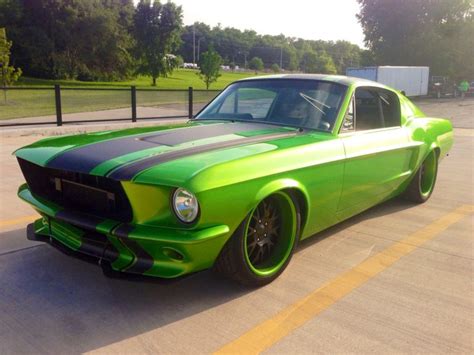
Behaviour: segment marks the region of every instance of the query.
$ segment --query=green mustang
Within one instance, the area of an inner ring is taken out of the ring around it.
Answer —
[[[171,278],[213,267],[225,275],[244,284],[258,286],[272,281],[285,269],[299,241],[401,193],[412,202],[422,203],[430,197],[436,181],[438,163],[449,151],[453,143],[452,125],[449,120],[427,117],[401,93],[374,82],[339,76],[311,75],[282,75],[241,80],[230,85],[187,124],[102,132],[45,139],[15,152],[27,183],[19,187],[19,196],[43,216],[28,227],[28,239],[45,241],[64,249],[93,257],[108,271],[119,271]]]

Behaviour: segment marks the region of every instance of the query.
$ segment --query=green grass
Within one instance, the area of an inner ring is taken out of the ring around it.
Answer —
[[[151,78],[142,76],[130,81],[118,82],[85,82],[69,80],[48,80],[23,77],[15,86],[31,86],[41,88],[51,88],[55,83],[67,88],[79,88],[83,89],[90,88],[129,88],[133,85],[140,89],[186,89],[191,86],[195,89],[205,89],[205,85],[196,74],[195,70],[181,69],[175,71],[172,76],[158,79],[156,88],[151,86]],[[7,92],[7,103],[4,104],[2,95],[0,95],[0,120],[15,118],[55,115],[55,103],[54,90],[50,90],[12,90]],[[63,114],[130,107],[130,90],[115,91],[61,90],[62,110]],[[137,106],[157,106],[165,104],[173,104],[182,105],[184,110],[187,103],[187,92],[167,92],[137,91]],[[254,73],[239,73],[223,72],[217,82],[210,86],[210,90],[221,90],[230,83],[236,80],[251,76],[255,76]],[[212,92],[195,92],[194,102],[207,102],[217,93]]]
[[[156,87],[151,86],[152,81],[150,77],[144,76],[140,76],[133,80],[118,82],[88,82],[73,80],[51,80],[22,77],[15,86],[51,86],[55,84],[60,84],[61,86],[74,87],[125,87],[136,86],[140,88],[177,89],[186,89],[191,86],[195,89],[206,89],[204,84],[197,74],[197,70],[187,69],[179,69],[174,71],[172,75],[166,78],[158,78]],[[243,78],[255,76],[254,72],[221,72],[221,76],[216,83],[212,83],[209,90],[220,90],[232,82]],[[256,75],[266,75],[266,73],[260,73]]]

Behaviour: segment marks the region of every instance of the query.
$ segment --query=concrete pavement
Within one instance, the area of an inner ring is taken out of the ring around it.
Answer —
[[[46,245],[27,241],[25,237],[25,219],[32,215],[31,209],[16,198],[16,189],[23,179],[10,152],[16,148],[37,139],[37,137],[2,137],[0,156],[1,177],[0,238],[0,353],[209,353],[225,349],[232,341],[240,344],[237,352],[247,352],[256,344],[247,344],[245,339],[258,339],[258,329],[265,329],[265,345],[260,351],[277,354],[326,352],[335,353],[398,352],[423,353],[472,353],[474,349],[473,214],[470,210],[474,204],[473,179],[473,126],[465,105],[445,110],[454,116],[453,124],[464,128],[455,130],[455,145],[450,155],[440,165],[436,189],[431,199],[423,205],[414,205],[399,199],[389,201],[303,242],[283,275],[272,284],[257,290],[246,289],[218,277],[207,271],[174,281],[161,281],[153,279],[123,280],[105,278],[97,266],[69,257]],[[407,251],[390,263],[385,259],[351,281],[354,287],[342,295],[338,281],[344,275],[360,275],[360,267],[380,254],[392,256],[393,247]],[[287,322],[296,326],[286,333],[281,325],[275,330],[267,325],[277,324],[282,311]],[[322,295],[329,306],[318,312],[322,302],[313,302],[325,287],[332,287],[333,292]],[[436,115],[435,108],[429,106],[423,110]],[[375,274],[373,267],[381,270]]]

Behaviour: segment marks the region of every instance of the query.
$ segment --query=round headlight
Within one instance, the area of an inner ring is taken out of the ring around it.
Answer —
[[[173,207],[174,211],[177,216],[182,222],[189,223],[193,222],[196,218],[198,214],[199,208],[198,202],[196,198],[192,193],[181,188],[175,190],[173,197]]]

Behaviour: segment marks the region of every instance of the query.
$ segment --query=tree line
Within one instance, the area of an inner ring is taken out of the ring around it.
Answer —
[[[257,70],[265,68],[275,71],[295,71],[344,74],[347,67],[374,65],[429,65],[433,74],[474,77],[474,33],[472,0],[358,0],[361,7],[358,17],[365,35],[366,50],[346,41],[309,40],[284,36],[261,35],[253,31],[218,26],[212,27],[200,22],[183,27],[181,7],[169,2],[141,0],[135,7],[132,0],[0,0],[0,28],[5,28],[11,48],[10,65],[21,68],[26,76],[54,79],[105,80],[123,80],[139,74],[151,75],[154,84],[159,76],[168,76],[174,68],[184,62],[199,63],[213,58],[215,63]]]
[[[192,25],[185,26],[181,37],[182,43],[178,53],[187,62],[199,62],[200,54],[212,46],[221,56],[225,65],[249,68],[252,60],[256,58],[261,60],[265,68],[282,69],[290,71],[296,71],[328,73],[344,73],[347,66],[373,65],[369,51],[362,49],[358,46],[347,41],[338,41],[308,40],[280,35],[275,36],[269,35],[260,35],[251,29],[242,31],[234,28],[224,28],[217,26],[212,28],[204,23],[198,22]]]
[[[344,72],[346,67],[365,64],[366,52],[357,46],[345,41],[332,42],[307,40],[278,36],[260,35],[253,31],[243,31],[233,28],[211,27],[203,23],[186,26],[182,25],[182,8],[172,3],[142,0],[135,7],[132,0],[0,0],[0,27],[6,28],[8,37],[12,42],[12,64],[23,69],[24,75],[43,78],[91,80],[119,80],[128,78],[138,73],[149,74],[153,77],[165,76],[180,62],[199,63],[203,53],[212,46],[222,58],[222,64],[232,67],[238,66],[249,68],[253,58],[259,58],[266,68],[328,73]]]

